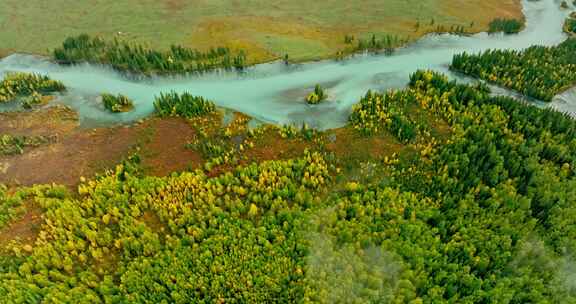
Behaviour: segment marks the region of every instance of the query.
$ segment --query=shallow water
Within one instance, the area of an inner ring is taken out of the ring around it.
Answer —
[[[74,66],[59,66],[39,57],[17,54],[7,57],[0,61],[0,76],[7,71],[25,71],[42,73],[61,81],[69,88],[69,92],[56,101],[78,110],[83,126],[101,126],[129,122],[148,116],[153,110],[153,98],[161,92],[173,90],[180,92],[186,91],[212,99],[219,105],[245,113],[265,122],[284,124],[305,122],[314,127],[325,129],[340,127],[345,124],[351,107],[369,89],[381,90],[405,86],[411,73],[419,69],[431,69],[446,72],[453,55],[464,51],[477,52],[488,49],[521,49],[534,45],[556,45],[567,38],[562,32],[562,24],[569,11],[561,11],[557,0],[524,1],[524,12],[527,18],[527,28],[518,35],[490,35],[483,33],[467,37],[446,34],[427,36],[405,48],[399,50],[391,56],[379,55],[362,55],[342,61],[331,60],[288,66],[278,62],[258,65],[242,73],[230,72],[215,72],[200,76],[155,78],[143,81],[130,81],[108,68],[85,64]],[[113,114],[106,112],[96,97],[103,92],[124,94],[135,100],[135,110],[129,113]],[[317,83],[323,84],[328,90],[330,101],[311,107],[304,102],[305,94]],[[559,95],[549,106],[576,114],[576,89]]]

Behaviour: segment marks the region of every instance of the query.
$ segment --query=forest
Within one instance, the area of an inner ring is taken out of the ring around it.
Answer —
[[[107,41],[100,37],[92,37],[86,34],[73,37],[68,37],[61,46],[53,51],[53,57],[59,64],[76,64],[84,62],[107,65],[119,71],[145,75],[187,73],[195,74],[220,69],[228,70],[243,69],[246,65],[244,51],[233,53],[230,49],[222,47],[212,48],[207,51],[200,51],[176,45],[172,45],[168,51],[159,51],[151,49],[143,45],[125,42],[115,39],[111,41]]]
[[[364,139],[391,133],[405,148],[399,155],[370,159],[377,173],[361,181],[342,170],[348,160],[326,151],[321,144],[297,157],[238,164],[219,174],[208,174],[209,170],[199,169],[159,177],[145,175],[137,152],[112,169],[93,177],[83,178],[75,191],[59,185],[40,185],[9,190],[0,187],[0,210],[12,210],[0,217],[0,226],[27,208],[25,202],[33,202],[43,210],[42,225],[34,246],[11,242],[0,253],[0,297],[10,302],[49,303],[187,303],[192,299],[205,303],[576,303],[576,288],[573,279],[576,260],[576,123],[563,113],[537,108],[506,97],[491,97],[487,86],[456,84],[437,72],[419,71],[411,75],[408,89],[367,93],[354,108],[349,118],[354,135]],[[187,94],[168,93],[157,97],[155,106],[159,115],[201,118],[215,110],[212,102]],[[431,115],[447,124],[450,131],[438,136],[413,112]],[[295,129],[287,126],[280,131],[287,136],[295,136]],[[314,137],[324,136],[318,131],[309,134]]]
[[[515,90],[527,96],[548,102],[556,95],[576,84],[576,55],[576,38],[570,38],[557,46],[550,47],[534,46],[522,51],[510,50],[489,50],[479,54],[462,53],[454,56],[450,68],[455,71],[479,78],[498,85]]]
[[[414,94],[410,91],[391,91],[384,94],[368,91],[366,95],[354,106],[351,114],[349,120],[353,127],[363,134],[368,135],[377,133],[385,130],[396,136],[400,141],[407,142],[413,140],[416,136],[419,128],[417,123],[406,114],[409,105],[417,103]]]
[[[518,33],[522,30],[523,26],[523,22],[515,19],[504,19],[498,18],[494,20],[489,24],[489,33],[493,33],[502,32],[506,34],[511,34]]]

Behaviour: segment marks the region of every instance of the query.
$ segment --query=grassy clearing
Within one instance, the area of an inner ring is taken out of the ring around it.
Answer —
[[[488,24],[495,18],[522,18],[520,0],[453,1],[449,0],[384,0],[366,0],[359,4],[344,0],[314,1],[297,0],[291,1],[270,1],[262,0],[244,1],[216,0],[212,1],[154,0],[102,0],[97,3],[82,1],[58,0],[47,1],[35,0],[2,0],[0,4],[0,56],[14,51],[46,54],[61,43],[66,37],[83,33],[96,34],[149,44],[161,48],[168,48],[172,43],[200,49],[205,49],[217,45],[246,49],[251,63],[279,58],[288,53],[291,59],[297,61],[330,57],[346,47],[344,35],[368,38],[373,34],[382,35],[388,34],[413,39],[435,29],[440,25],[449,30],[453,26],[463,26],[468,31],[473,32],[488,29]],[[416,29],[418,21],[421,25]]]

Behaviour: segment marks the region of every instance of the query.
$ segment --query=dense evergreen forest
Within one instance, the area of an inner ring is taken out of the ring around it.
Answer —
[[[208,303],[576,303],[576,286],[573,281],[576,265],[576,122],[559,112],[539,109],[508,98],[489,96],[487,87],[457,84],[434,72],[420,71],[411,76],[409,89],[385,93],[369,92],[353,110],[350,120],[359,138],[391,133],[408,147],[396,157],[370,160],[380,172],[361,182],[344,174],[345,161],[319,148],[294,158],[241,165],[213,177],[202,170],[173,174],[166,177],[144,176],[136,153],[114,169],[89,180],[83,180],[75,194],[57,184],[12,190],[0,189],[0,227],[13,218],[32,200],[43,209],[43,225],[35,246],[12,244],[0,256],[0,297],[8,302],[49,303],[188,303],[193,300]],[[172,93],[158,97],[155,108],[162,115],[198,116],[213,111],[211,103],[192,96]],[[421,111],[442,120],[451,130],[443,136],[437,136],[407,109]],[[192,108],[181,106],[183,100],[191,100]]]
[[[480,54],[464,54],[455,55],[452,62],[451,69],[460,72],[515,90],[531,97],[545,101],[551,101],[554,96],[576,84],[576,55],[576,38],[570,38],[556,47],[533,46],[523,51],[507,50],[489,50]]]
[[[117,40],[107,41],[99,37],[91,37],[84,34],[79,36],[67,38],[63,43],[61,48],[57,48],[53,52],[54,59],[61,64],[75,64],[85,62],[100,64],[108,64],[120,71],[149,75],[154,74],[187,73],[201,73],[217,69],[243,69],[246,65],[244,52],[240,51],[235,55],[230,49],[222,47],[214,48],[204,52],[174,45],[169,50],[164,52],[150,49],[142,45],[133,44]]]
[[[499,18],[494,20],[489,24],[489,33],[493,33],[502,32],[506,34],[511,34],[518,33],[522,30],[523,24],[523,22],[519,20],[513,19],[503,19]]]
[[[563,29],[565,32],[571,35],[575,35],[576,33],[576,13],[572,13],[569,18],[566,19]]]

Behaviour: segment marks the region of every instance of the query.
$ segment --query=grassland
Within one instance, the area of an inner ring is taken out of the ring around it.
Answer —
[[[59,45],[66,37],[84,33],[120,38],[149,44],[157,48],[164,48],[176,44],[202,49],[220,45],[247,50],[250,62],[260,62],[275,59],[288,54],[292,60],[302,61],[329,57],[346,48],[344,36],[368,37],[373,34],[380,35],[390,34],[405,38],[414,39],[441,26],[448,29],[454,26],[463,26],[469,33],[488,29],[488,24],[495,18],[522,18],[520,0],[455,1],[451,0],[384,0],[348,1],[340,0],[318,1],[297,0],[287,1],[252,0],[248,1],[214,0],[109,0],[87,1],[57,0],[46,1],[38,0],[1,0],[0,8],[0,56],[15,52],[25,52],[45,54]],[[416,31],[416,23],[420,25]]]

